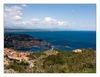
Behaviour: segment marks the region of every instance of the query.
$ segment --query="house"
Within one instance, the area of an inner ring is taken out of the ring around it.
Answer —
[[[80,49],[76,49],[71,52],[79,53],[82,53],[82,50]]]

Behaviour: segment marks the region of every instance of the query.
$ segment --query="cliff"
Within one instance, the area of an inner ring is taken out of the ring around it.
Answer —
[[[49,42],[48,44],[47,42],[40,39],[35,38],[26,34],[4,34],[4,48],[8,48],[17,49],[27,49],[33,47],[34,45],[41,46],[51,46]]]

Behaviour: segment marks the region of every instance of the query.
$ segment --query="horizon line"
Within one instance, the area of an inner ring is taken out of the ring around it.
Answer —
[[[26,31],[24,30],[28,31],[26,30],[33,31],[97,31],[95,30],[49,30],[43,29],[45,30],[39,29],[4,29],[5,32],[5,30],[12,31],[10,30],[15,30],[19,31],[17,30],[22,31]]]

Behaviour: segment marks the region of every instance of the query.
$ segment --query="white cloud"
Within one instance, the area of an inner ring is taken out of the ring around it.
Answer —
[[[65,22],[58,21],[58,25],[62,26],[67,23]]]
[[[24,20],[22,17],[23,13],[22,12],[23,8],[18,6],[13,6],[11,7],[5,6],[4,11],[4,16],[5,20],[4,18],[5,27],[13,27],[11,28],[16,27],[20,27],[33,29],[34,28],[46,28],[44,29],[49,28],[63,28],[64,26],[64,28],[69,26],[70,25],[69,21],[60,21],[51,17],[45,17],[45,18],[41,20],[42,19],[32,18],[34,19]],[[26,4],[22,5],[25,6],[25,5]]]
[[[21,15],[23,15],[22,11],[21,13],[22,8],[17,6],[8,7],[6,6],[5,5],[4,14],[5,21],[10,21],[9,22],[11,21],[23,19],[21,17]],[[6,23],[7,22],[5,22],[5,23]]]
[[[19,16],[14,16],[13,19],[16,20],[21,20],[23,19]]]
[[[25,4],[22,4],[23,7],[29,7]]]
[[[17,6],[8,7],[6,6],[3,8],[5,8],[4,11],[6,12],[10,12],[11,13],[13,11],[18,11],[22,10],[22,8]]]
[[[54,21],[54,22],[58,21],[50,17],[45,17],[45,21],[50,22]]]
[[[34,18],[32,19],[30,20],[32,21],[39,21],[39,19]]]
[[[45,23],[49,24],[47,25],[52,25],[65,26],[69,26],[70,25],[68,21],[67,22],[63,21],[59,21],[50,17],[45,17]]]
[[[22,22],[15,22],[14,24],[18,26],[22,25],[26,25],[28,24],[24,21],[20,21]]]

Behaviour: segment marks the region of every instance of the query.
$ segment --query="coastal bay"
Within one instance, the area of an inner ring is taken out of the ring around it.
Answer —
[[[5,32],[5,34],[26,34],[33,37],[43,40],[51,44],[53,48],[65,51],[76,49],[81,48],[91,48],[95,50],[96,50],[96,32],[94,31],[41,31],[31,32],[27,32],[23,31],[25,32]],[[47,49],[51,49],[51,48],[43,46],[37,47],[39,46],[33,46],[32,48],[20,50],[20,51],[24,51],[24,53],[27,49],[29,51],[33,51],[35,52],[41,50]]]

